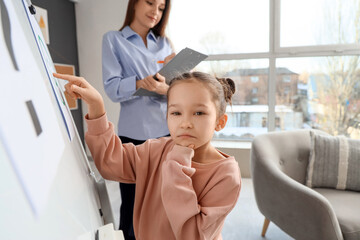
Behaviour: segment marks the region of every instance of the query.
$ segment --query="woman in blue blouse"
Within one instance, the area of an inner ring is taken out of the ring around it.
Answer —
[[[165,78],[158,74],[156,76],[158,81],[153,78],[153,75],[161,69],[174,55],[170,41],[165,35],[165,28],[168,22],[170,7],[170,0],[129,0],[126,16],[124,24],[119,31],[111,31],[105,34],[103,38],[102,52],[103,82],[105,91],[111,100],[115,102],[119,102],[121,107],[118,123],[118,134],[123,143],[131,142],[136,145],[141,143],[150,138],[158,138],[169,134],[166,121],[166,113],[167,105],[166,95],[168,87],[165,81]],[[135,185],[120,183],[120,187],[122,202],[120,212],[120,228],[123,232],[126,240],[131,239],[135,239],[132,224],[133,207],[135,192]],[[141,96],[132,96],[138,88],[141,88],[161,94],[157,97]],[[164,63],[159,63],[159,61],[164,61]]]

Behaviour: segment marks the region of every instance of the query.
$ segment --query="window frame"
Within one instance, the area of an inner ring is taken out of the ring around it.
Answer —
[[[276,131],[276,120],[275,108],[276,102],[275,98],[276,94],[276,60],[282,58],[313,57],[336,56],[341,56],[360,55],[360,44],[343,44],[321,45],[304,46],[282,47],[280,45],[280,31],[281,11],[280,13],[281,5],[281,0],[269,0],[269,52],[245,53],[219,54],[208,55],[210,56],[204,61],[238,60],[267,59],[269,63],[268,88],[268,113],[267,124],[268,132]],[[250,141],[247,139],[238,139],[238,141]],[[216,141],[228,141],[230,140],[216,139]]]

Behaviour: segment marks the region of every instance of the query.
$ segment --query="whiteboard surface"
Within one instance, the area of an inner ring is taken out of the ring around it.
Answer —
[[[60,139],[63,144],[60,151],[52,157],[46,157],[45,165],[31,169],[30,176],[38,177],[41,173],[46,172],[47,165],[56,159],[56,168],[49,173],[52,177],[46,184],[50,185],[46,200],[42,206],[41,211],[36,212],[32,206],[21,176],[14,166],[13,151],[24,151],[27,146],[23,141],[19,141],[14,147],[14,142],[9,142],[2,132],[9,127],[4,124],[6,117],[11,116],[12,111],[19,111],[18,106],[13,103],[24,95],[17,96],[18,92],[11,89],[11,98],[4,98],[5,94],[0,94],[0,100],[4,109],[4,102],[9,106],[6,110],[1,109],[0,122],[0,220],[1,227],[0,239],[34,239],[39,240],[44,239],[84,239],[84,236],[90,236],[94,239],[96,230],[103,225],[103,220],[99,213],[100,202],[94,177],[90,175],[90,170],[84,150],[75,127],[75,136],[70,141],[67,129],[64,123],[62,114],[52,88],[43,62],[25,11],[22,0],[0,0],[4,6],[15,8],[16,14],[12,14],[9,20],[10,24],[16,20],[21,24],[24,36],[21,40],[29,44],[31,51],[30,58],[25,59],[17,48],[14,52],[15,59],[19,59],[19,71],[25,71],[24,65],[27,61],[36,67],[41,77],[40,81],[42,81],[48,94],[46,101],[50,101],[57,122],[55,124],[60,132]],[[5,46],[6,37],[3,24],[5,19],[4,8],[2,7],[0,17],[0,45]],[[23,160],[31,164],[39,159],[30,152],[25,152]],[[42,141],[42,148],[54,148],[50,135],[48,143]],[[29,96],[37,96],[37,89],[28,89]],[[3,74],[0,81],[16,81],[20,79],[9,79]],[[17,124],[21,127],[22,121],[21,116],[10,125]],[[24,75],[27,81],[35,81],[30,73]],[[27,138],[26,132],[14,132],[14,134]],[[7,53],[1,52],[2,61],[9,57]],[[19,37],[11,36],[13,41]],[[19,88],[24,87],[20,83]],[[29,117],[24,115],[24,119]]]

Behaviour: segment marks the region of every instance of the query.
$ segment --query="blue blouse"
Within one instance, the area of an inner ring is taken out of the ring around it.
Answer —
[[[151,30],[147,36],[147,48],[141,37],[128,26],[121,31],[112,31],[108,32],[103,36],[102,49],[102,58],[103,80],[104,88],[106,93],[112,101],[120,103],[120,113],[118,123],[118,135],[139,140],[143,140],[160,137],[169,134],[166,118],[167,104],[167,100],[166,96],[157,97],[139,96],[132,96],[136,89],[136,81],[144,78],[149,75],[153,75],[161,69],[163,65],[156,62],[162,60],[173,52],[169,40],[163,37],[156,37]]]

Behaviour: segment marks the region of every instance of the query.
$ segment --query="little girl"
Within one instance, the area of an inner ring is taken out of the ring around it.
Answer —
[[[235,205],[238,199],[241,186],[241,180],[239,166],[235,159],[215,149],[211,144],[214,131],[219,131],[225,127],[227,120],[225,112],[227,102],[231,103],[231,98],[235,90],[234,82],[230,79],[217,79],[205,73],[195,72],[186,74],[172,80],[168,92],[167,122],[171,137],[147,140],[143,145],[122,144],[115,132],[112,122],[108,122],[102,97],[84,78],[67,75],[54,74],[55,77],[70,81],[66,86],[67,92],[73,97],[83,99],[88,105],[88,113],[85,117],[88,127],[85,139],[100,173],[106,179],[127,183],[136,183],[136,189],[134,211],[134,231],[137,239],[155,239],[159,240],[180,239],[190,240],[195,239],[221,239],[221,231],[226,217]]]

